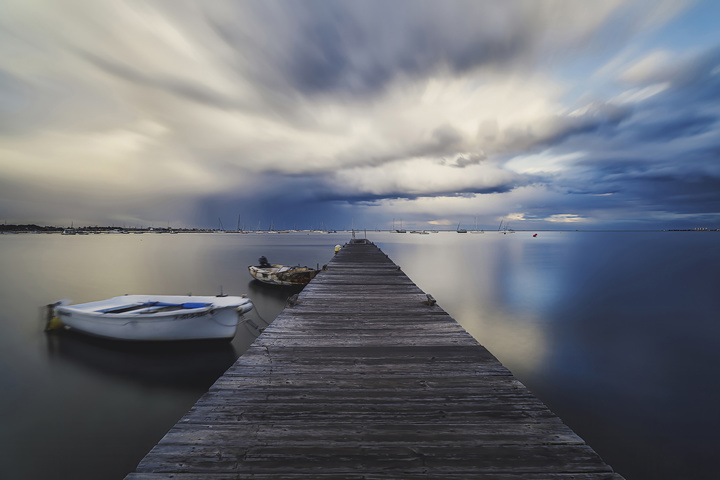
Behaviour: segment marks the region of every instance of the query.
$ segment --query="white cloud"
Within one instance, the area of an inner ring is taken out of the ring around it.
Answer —
[[[658,78],[663,76],[678,61],[668,51],[662,50],[656,50],[646,55],[632,64],[626,67],[620,78],[624,81],[641,84],[656,82]]]
[[[586,154],[583,152],[576,152],[558,155],[552,153],[549,149],[537,154],[518,156],[513,158],[505,164],[506,168],[520,174],[531,174],[559,172],[565,169],[576,160],[581,158]]]
[[[641,102],[658,94],[669,88],[670,84],[669,82],[664,82],[662,83],[655,84],[642,88],[634,88],[623,92],[619,95],[609,101],[620,104],[629,104]]]
[[[251,2],[174,3],[129,1],[69,1],[62,4],[11,0],[0,7],[0,136],[0,177],[41,191],[50,179],[68,198],[90,188],[118,198],[126,194],[153,200],[158,195],[182,194],[196,198],[240,192],[259,193],[258,178],[310,178],[317,189],[352,199],[372,195],[429,196],[402,206],[438,212],[436,218],[452,218],[452,210],[526,212],[516,205],[534,202],[525,189],[482,197],[432,197],[460,192],[501,191],[526,183],[528,175],[561,174],[585,154],[550,148],[570,136],[594,131],[623,117],[605,104],[568,112],[573,99],[566,96],[572,87],[562,73],[572,71],[572,62],[617,45],[601,39],[621,14],[625,25],[612,41],[619,44],[644,25],[658,25],[677,14],[673,1],[660,3],[637,1],[578,2],[558,0],[542,2],[412,2],[333,2],[314,4]],[[661,78],[675,62],[671,54],[658,50],[632,63],[639,49],[608,66],[618,78],[641,85],[615,96],[615,103],[637,103],[669,88]]]
[[[575,223],[582,222],[586,220],[585,218],[579,215],[575,214],[556,214],[548,217],[543,220],[545,220],[554,223]]]

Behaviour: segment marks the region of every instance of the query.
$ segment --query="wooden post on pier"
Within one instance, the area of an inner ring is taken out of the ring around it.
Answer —
[[[608,465],[437,304],[421,290],[376,246],[361,239],[345,245],[299,296],[295,305],[286,309],[141,462],[125,480],[180,480],[279,479],[419,479],[570,480],[622,480]]]

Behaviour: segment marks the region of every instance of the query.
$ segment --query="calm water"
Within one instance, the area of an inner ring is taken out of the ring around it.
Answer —
[[[720,234],[712,232],[603,233],[564,232],[512,233],[404,235],[368,232],[368,237],[382,248],[409,276],[509,368],[628,480],[720,479],[716,457],[720,449],[720,372],[720,295]],[[258,325],[275,318],[293,291],[268,288],[251,281],[246,268],[264,254],[274,263],[321,265],[331,258],[334,245],[348,241],[349,234],[240,235],[234,234],[124,235],[0,235],[0,431],[0,468],[7,479],[65,478],[70,479],[122,479],[254,339],[258,331],[243,325],[232,343],[137,348],[70,334],[43,334],[40,306],[65,297],[80,303],[126,293],[207,294],[248,294],[258,308],[248,316]]]

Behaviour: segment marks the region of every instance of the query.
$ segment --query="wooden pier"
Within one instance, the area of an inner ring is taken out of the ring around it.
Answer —
[[[622,480],[611,468],[468,333],[424,293],[375,245],[358,241],[345,245],[322,272],[303,290],[294,306],[288,307],[139,464],[125,480],[338,479],[369,479]]]

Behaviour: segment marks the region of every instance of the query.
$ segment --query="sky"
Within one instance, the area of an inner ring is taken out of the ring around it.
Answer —
[[[720,2],[671,0],[403,1],[81,1],[4,0],[0,4],[0,222],[76,226],[107,225],[223,228],[389,228],[446,229],[496,229],[503,219],[513,229],[621,229],[720,228]]]

